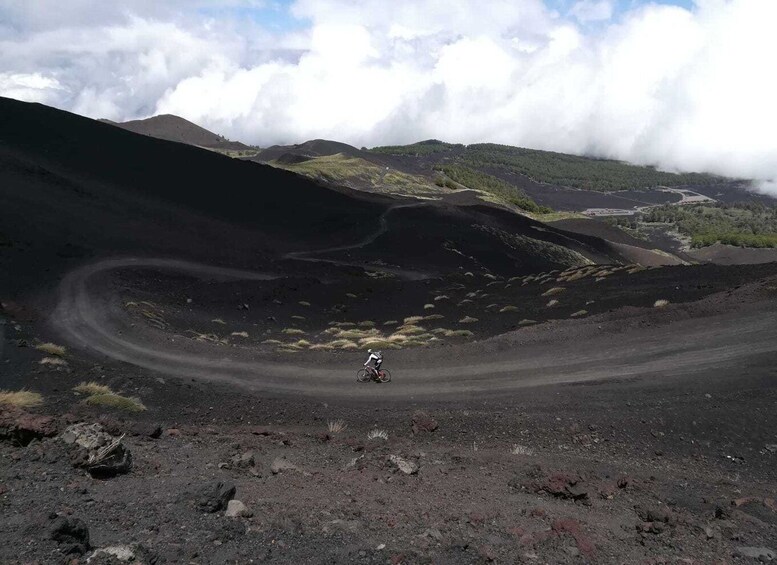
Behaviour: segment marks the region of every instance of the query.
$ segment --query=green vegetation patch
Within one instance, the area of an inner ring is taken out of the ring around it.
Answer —
[[[677,174],[659,171],[652,167],[631,165],[620,161],[593,158],[494,144],[476,144],[468,146],[462,158],[463,162],[472,166],[489,166],[501,168],[515,174],[525,175],[538,182],[596,191],[612,191],[648,188],[660,186],[705,185],[719,184],[724,179],[713,175],[694,173]]]
[[[441,164],[434,166],[435,170],[443,173],[457,183],[472,189],[488,193],[502,201],[516,206],[528,212],[539,214],[546,214],[553,211],[549,208],[540,206],[520,189],[493,176],[463,165],[455,164]]]
[[[718,203],[713,205],[659,206],[646,211],[641,218],[645,223],[667,223],[675,225],[680,233],[691,238],[691,247],[698,248],[708,246],[719,242],[723,244],[742,247],[769,248],[777,248],[777,207],[770,207],[760,203],[742,203],[728,204]]]

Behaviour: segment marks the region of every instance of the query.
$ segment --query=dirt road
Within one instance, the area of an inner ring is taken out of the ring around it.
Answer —
[[[692,317],[650,327],[622,327],[624,319],[589,318],[585,320],[552,323],[457,347],[391,352],[385,365],[393,371],[394,382],[387,387],[357,386],[354,377],[358,365],[351,366],[340,357],[299,355],[281,359],[244,348],[226,349],[135,326],[104,284],[91,284],[113,270],[142,267],[170,271],[207,279],[271,279],[277,275],[220,268],[175,260],[130,258],[108,260],[85,266],[69,274],[61,285],[58,305],[51,322],[70,345],[166,374],[234,384],[275,393],[314,395],[323,397],[416,399],[501,394],[531,386],[632,377],[658,378],[720,370],[777,354],[777,322],[773,306],[752,304],[705,315],[703,321]]]

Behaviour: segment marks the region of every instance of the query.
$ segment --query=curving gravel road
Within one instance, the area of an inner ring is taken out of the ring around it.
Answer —
[[[236,384],[277,394],[313,395],[325,397],[415,399],[423,397],[449,398],[510,393],[530,386],[639,377],[670,378],[685,375],[719,374],[723,369],[738,370],[746,365],[770,364],[777,356],[777,319],[774,304],[745,304],[696,319],[690,318],[646,328],[621,328],[622,319],[592,319],[548,324],[457,347],[392,352],[387,363],[395,378],[390,385],[358,385],[354,378],[362,355],[354,353],[354,366],[343,366],[342,357],[302,354],[287,359],[264,355],[254,350],[213,346],[134,326],[103,280],[104,274],[131,266],[178,272],[197,278],[227,280],[243,279],[268,280],[278,275],[220,268],[178,260],[127,258],[101,261],[70,272],[60,285],[58,303],[51,320],[69,345],[169,375]]]

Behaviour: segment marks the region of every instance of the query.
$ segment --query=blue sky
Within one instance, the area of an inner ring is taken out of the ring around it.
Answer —
[[[295,18],[291,13],[290,8],[295,0],[268,0],[264,6],[254,7],[228,6],[224,7],[212,6],[202,8],[198,11],[204,15],[216,18],[229,17],[249,20],[273,31],[280,32],[291,31],[307,27],[309,22]],[[622,13],[641,6],[651,4],[675,5],[690,10],[694,8],[694,0],[615,0],[613,15],[615,19]],[[546,5],[550,8],[556,10],[562,15],[567,15],[578,0],[544,0]]]

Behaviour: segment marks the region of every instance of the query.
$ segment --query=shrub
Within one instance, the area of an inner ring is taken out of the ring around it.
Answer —
[[[669,305],[669,301],[665,299],[660,299],[655,301],[654,306],[656,308],[661,308],[665,307]]]
[[[30,408],[40,406],[43,402],[43,397],[38,393],[25,390],[13,391],[0,390],[0,405],[10,406],[20,408]]]

